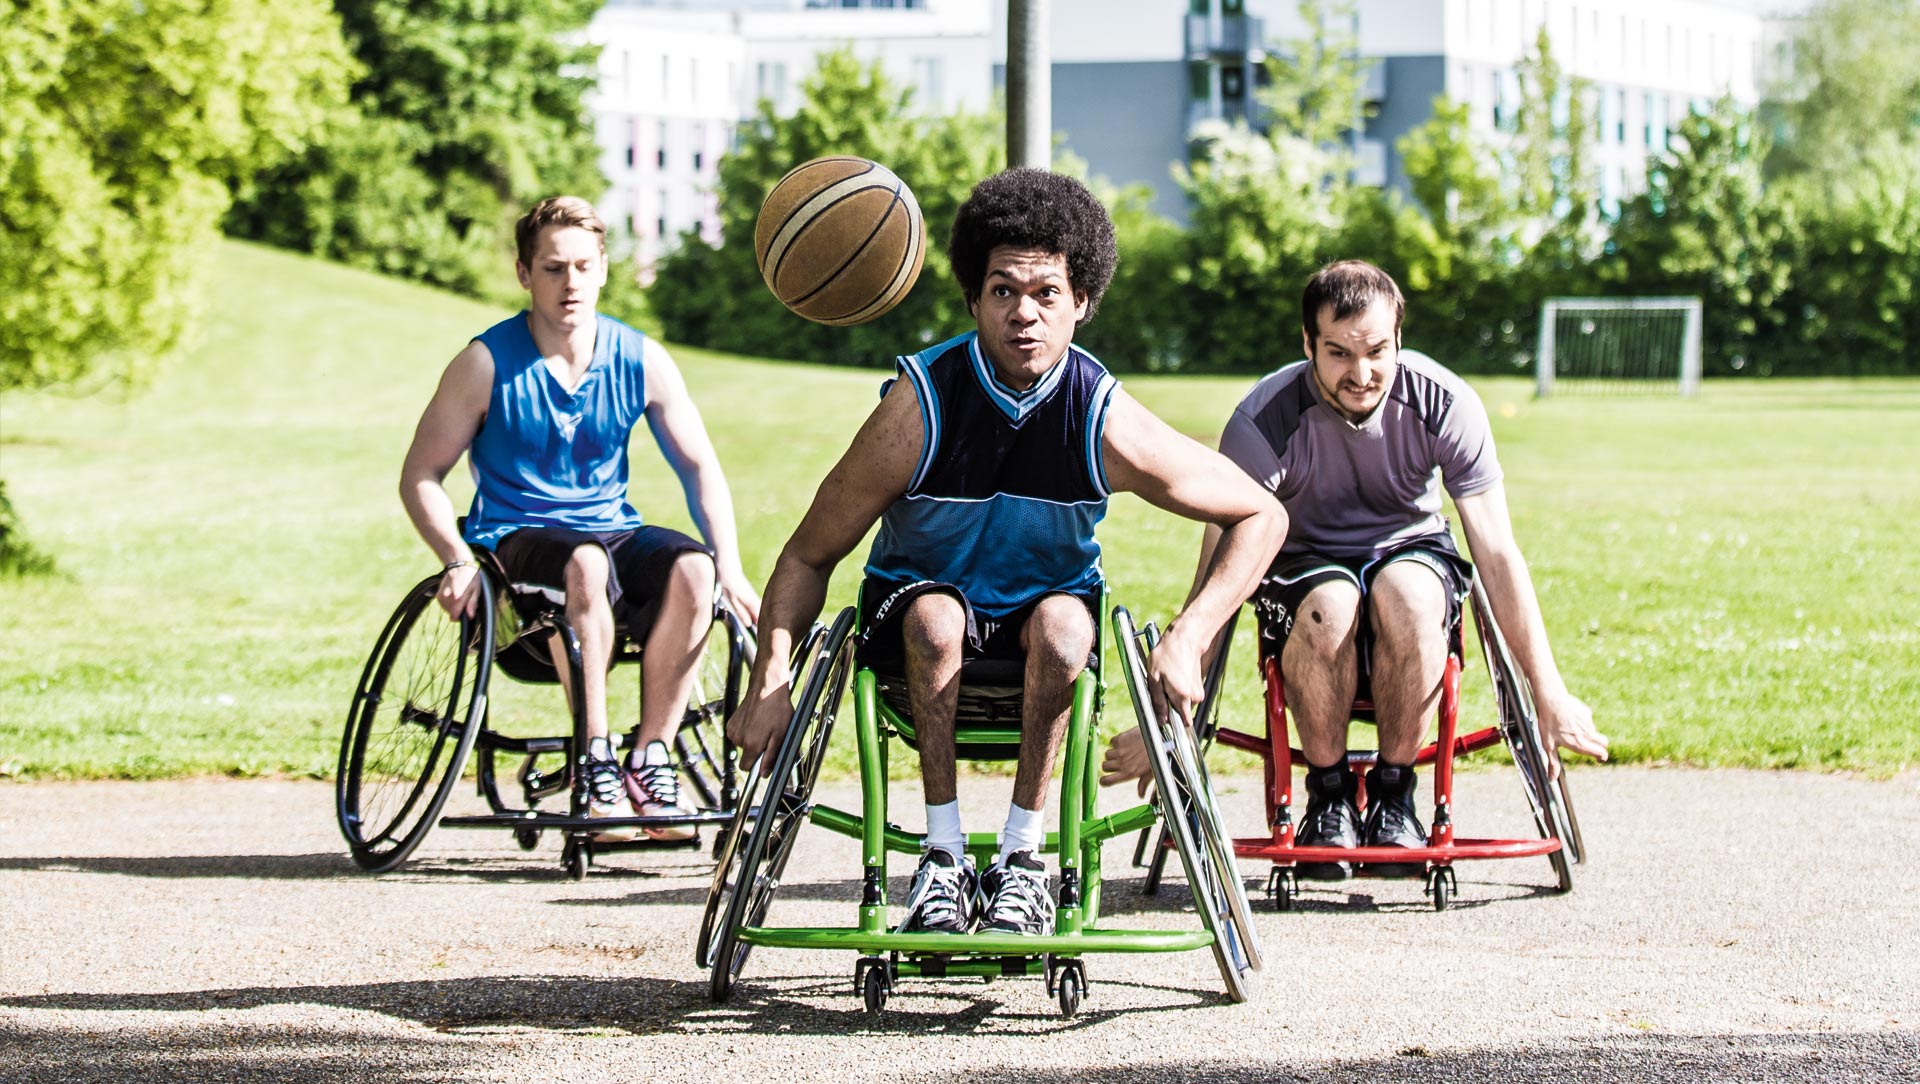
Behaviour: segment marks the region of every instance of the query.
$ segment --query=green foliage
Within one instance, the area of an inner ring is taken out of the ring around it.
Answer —
[[[18,517],[7,497],[4,479],[0,481],[0,578],[49,575],[56,570],[51,556],[34,547],[22,534]]]
[[[582,43],[579,35],[600,5],[598,0],[334,0],[346,36],[363,72],[352,88],[352,109],[337,115],[326,137],[298,160],[262,174],[245,188],[228,224],[234,234],[473,294],[483,294],[500,281],[499,266],[511,258],[510,225],[527,206],[552,194],[573,193],[596,199],[605,186],[583,97],[592,88],[598,48]]]
[[[1791,282],[1800,243],[1800,225],[1793,205],[1763,183],[1762,168],[1771,142],[1749,112],[1725,97],[1705,112],[1693,111],[1676,126],[1670,150],[1649,162],[1646,191],[1624,203],[1598,274],[1603,293],[1631,296],[1678,295],[1703,299],[1703,359],[1708,373],[1773,372],[1782,364],[1788,322],[1781,301]]]
[[[1908,143],[1920,137],[1920,7],[1909,0],[1824,0],[1795,23],[1790,62],[1780,74],[1781,82],[1768,90],[1781,136],[1768,163],[1775,175],[1808,174],[1821,179],[1820,188],[1846,180],[1860,164],[1870,164],[1885,148],[1887,135]]]
[[[971,328],[972,318],[944,260],[944,238],[955,211],[974,183],[1003,167],[1004,151],[1001,122],[990,115],[917,116],[909,112],[911,91],[895,87],[876,65],[864,66],[847,50],[826,53],[802,86],[803,103],[793,117],[777,118],[769,101],[761,101],[755,121],[740,130],[737,148],[719,163],[718,196],[724,243],[714,248],[690,232],[661,262],[649,296],[665,337],[735,352],[842,364],[889,365],[893,357]],[[762,283],[753,252],[754,223],[765,196],[789,170],[807,160],[830,154],[854,154],[885,164],[911,188],[926,222],[928,250],[918,283],[895,309],[871,323],[849,328],[824,327],[789,313]]]
[[[0,389],[74,383],[136,381],[193,332],[230,184],[304,148],[332,105],[343,99],[350,69],[333,15],[318,0],[233,0],[215,5],[189,0],[22,0],[0,24],[0,252]]]
[[[1294,137],[1327,149],[1342,146],[1361,121],[1361,93],[1365,80],[1365,67],[1358,59],[1358,45],[1354,30],[1355,0],[1299,0],[1298,10],[1306,31],[1300,38],[1275,42],[1265,63],[1269,84],[1255,95],[1265,114],[1265,125],[1274,135]]]
[[[1849,177],[1830,186],[1803,179],[1785,186],[1804,221],[1804,239],[1794,258],[1794,288],[1786,293],[1781,307],[1795,318],[1788,325],[1794,335],[1780,363],[1764,366],[1762,372],[1850,374],[1920,373],[1920,231],[1920,142],[1882,133]]]
[[[1095,183],[1092,190],[1111,211],[1121,258],[1095,319],[1075,332],[1075,340],[1113,370],[1177,370],[1190,350],[1185,319],[1186,299],[1182,282],[1188,254],[1187,233],[1149,208],[1151,193],[1143,186],[1112,192]]]

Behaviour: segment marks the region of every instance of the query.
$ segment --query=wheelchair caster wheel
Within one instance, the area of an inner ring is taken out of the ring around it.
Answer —
[[[877,958],[865,958],[858,962],[856,984],[860,989],[866,1011],[876,1017],[883,1013],[891,991],[891,982],[887,962]]]
[[[591,862],[590,846],[582,841],[570,839],[563,851],[562,862],[567,878],[577,882],[585,880]]]
[[[531,851],[537,848],[542,834],[541,830],[536,828],[520,828],[514,830],[514,837],[519,847],[524,851]]]
[[[1436,911],[1446,910],[1453,895],[1457,894],[1457,887],[1452,869],[1446,866],[1440,866],[1433,869],[1428,875],[1428,891]]]
[[[1063,1017],[1071,1018],[1076,1015],[1085,995],[1086,987],[1084,972],[1078,962],[1072,962],[1063,967],[1057,981],[1057,998]]]
[[[1270,871],[1267,886],[1267,895],[1275,910],[1283,912],[1290,911],[1298,894],[1298,885],[1294,870],[1289,867],[1275,866]]]

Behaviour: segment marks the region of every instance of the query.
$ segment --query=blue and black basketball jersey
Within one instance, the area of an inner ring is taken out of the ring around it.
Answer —
[[[885,512],[865,569],[869,578],[897,585],[929,580],[957,586],[977,613],[989,618],[1004,616],[1049,592],[1097,592],[1103,580],[1094,528],[1104,516],[1109,492],[1100,449],[1107,410],[1117,382],[1093,356],[1075,346],[1031,388],[1018,392],[999,380],[972,332],[897,361],[899,374],[911,383],[918,400],[925,437],[919,460],[906,493]]]

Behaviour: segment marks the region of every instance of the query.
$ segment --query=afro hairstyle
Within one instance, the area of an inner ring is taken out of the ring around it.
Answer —
[[[1091,320],[1114,274],[1118,256],[1112,221],[1104,207],[1082,183],[1070,177],[1039,168],[1023,167],[1004,170],[979,182],[956,212],[948,245],[949,264],[969,303],[977,301],[983,289],[991,250],[1004,245],[1064,255],[1071,289],[1087,298],[1088,311],[1081,325]]]

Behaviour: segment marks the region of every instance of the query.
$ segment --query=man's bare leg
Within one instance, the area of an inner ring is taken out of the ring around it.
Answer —
[[[1356,803],[1357,781],[1346,762],[1348,729],[1357,682],[1358,588],[1347,580],[1328,581],[1310,591],[1299,607],[1282,652],[1282,668],[1289,706],[1307,765],[1305,780],[1308,800],[1295,840],[1302,846],[1351,848],[1359,843],[1360,822]],[[1344,861],[1300,862],[1296,868],[1300,877],[1317,880],[1342,880],[1352,875],[1352,865]]]

